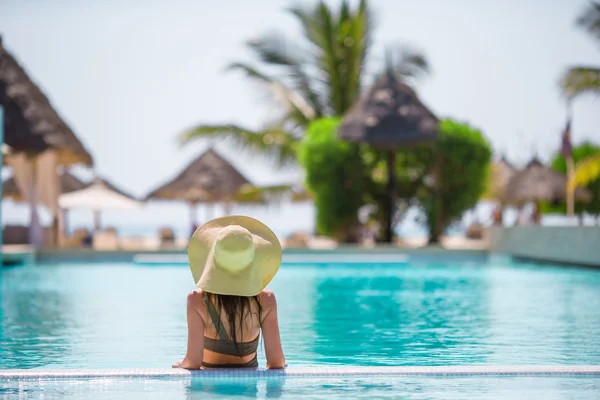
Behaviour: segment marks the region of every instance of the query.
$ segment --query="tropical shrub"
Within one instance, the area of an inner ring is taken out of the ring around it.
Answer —
[[[334,237],[341,241],[353,241],[357,238],[353,234],[358,226],[358,210],[363,203],[364,169],[357,146],[337,139],[336,132],[340,122],[339,118],[321,118],[310,124],[298,148],[298,158],[306,173],[306,185],[313,194],[315,206],[317,210],[316,223],[317,233]]]
[[[430,243],[436,243],[447,227],[469,209],[475,206],[486,189],[487,179],[492,153],[490,145],[481,131],[467,124],[447,119],[440,122],[440,133],[439,138],[432,150],[429,159],[431,166],[429,179],[423,183],[428,189],[421,192],[420,203],[425,214],[430,234]]]

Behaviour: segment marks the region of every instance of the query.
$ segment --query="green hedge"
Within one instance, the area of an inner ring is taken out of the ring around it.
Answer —
[[[325,118],[312,122],[309,126],[298,148],[298,158],[306,173],[306,184],[309,190],[314,194],[317,213],[317,230],[319,234],[331,236],[343,241],[353,241],[354,228],[358,227],[358,209],[362,206],[364,183],[364,168],[358,152],[358,146],[338,140],[336,134],[340,122],[339,118]]]

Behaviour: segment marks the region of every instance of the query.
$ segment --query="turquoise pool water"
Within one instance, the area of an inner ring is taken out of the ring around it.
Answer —
[[[277,293],[283,345],[290,368],[311,365],[598,365],[600,360],[600,271],[497,261],[485,263],[477,262],[401,265],[283,265],[270,287]],[[193,288],[189,269],[180,265],[145,266],[127,263],[52,264],[3,269],[0,273],[0,369],[21,368],[132,368],[167,367],[184,354],[186,340],[185,301],[187,292]],[[280,394],[284,396],[304,387],[342,393],[346,390],[360,392],[408,390],[407,398],[452,398],[451,393],[465,394],[468,387],[482,395],[503,386],[501,393],[524,384],[523,394],[542,386],[567,393],[576,387],[597,389],[600,380],[571,378],[502,379],[497,380],[473,379],[487,384],[474,388],[468,379],[430,379],[424,384],[412,377],[413,384],[405,380],[359,385],[340,383],[301,384],[299,380],[286,382]],[[239,383],[216,382],[214,391],[180,383],[156,381],[145,386],[185,394],[186,398],[225,391]],[[94,383],[70,382],[44,384],[30,383],[19,384],[23,390],[73,393]],[[114,387],[116,392],[136,391],[141,384],[115,381],[101,384]],[[255,388],[264,395],[268,382],[258,381],[251,385],[249,397],[256,397]],[[419,392],[426,384],[441,395],[431,397]],[[13,383],[1,383],[0,395],[11,393]],[[264,354],[261,350],[259,360],[264,366]]]

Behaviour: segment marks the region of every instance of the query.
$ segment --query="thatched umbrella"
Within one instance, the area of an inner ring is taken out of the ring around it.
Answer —
[[[537,203],[544,201],[554,203],[566,200],[567,178],[563,175],[544,165],[536,158],[533,158],[522,171],[515,173],[506,186],[501,200],[505,204],[520,206],[530,202]],[[591,200],[591,193],[586,189],[582,188],[578,188],[575,193],[575,198],[579,201],[585,202]]]
[[[3,109],[4,142],[8,145],[15,156],[24,154],[29,160],[52,148],[58,165],[68,166],[74,164],[81,164],[91,166],[93,162],[92,157],[72,131],[54,109],[47,98],[12,56],[4,47],[0,36],[0,105]],[[30,200],[31,209],[30,240],[36,247],[41,245],[41,234],[37,212],[37,194],[33,194]],[[59,230],[58,215],[54,215],[53,226],[55,230]],[[36,162],[33,162],[33,177],[35,185],[35,176]]]
[[[92,209],[94,213],[94,227],[96,231],[100,229],[100,212],[107,209],[136,209],[141,207],[142,203],[135,197],[117,188],[111,183],[104,179],[96,178],[92,183],[79,190],[68,193],[62,194],[59,199],[59,204],[62,209],[72,209],[81,208]]]
[[[60,189],[61,193],[68,193],[85,188],[88,184],[83,182],[69,172],[60,172],[59,177]],[[25,200],[22,195],[14,178],[12,177],[4,180],[2,187],[2,192],[3,198],[8,198],[16,202],[24,202]]]
[[[190,205],[191,219],[192,226],[197,226],[196,206],[200,203],[209,203],[222,202],[229,203],[234,202],[241,188],[250,183],[234,166],[218,154],[212,147],[190,164],[178,176],[154,190],[145,199],[167,200],[184,201]]]
[[[93,162],[92,157],[72,131],[53,108],[48,99],[32,81],[24,70],[2,45],[2,40],[0,36],[0,104],[4,109],[4,142],[16,153],[24,152],[33,156],[43,152],[51,148],[55,150],[58,156],[58,163],[62,165],[81,164],[91,166]]]
[[[397,148],[432,142],[436,140],[438,133],[438,120],[428,108],[422,104],[414,90],[404,83],[395,78],[393,72],[388,72],[377,80],[373,86],[361,96],[357,102],[344,117],[338,135],[341,139],[352,142],[364,142],[375,148],[387,151],[388,189],[388,202],[386,212],[386,225],[385,238],[387,242],[391,242],[393,237],[392,226],[393,215],[395,204],[396,181],[395,172],[395,159]]]

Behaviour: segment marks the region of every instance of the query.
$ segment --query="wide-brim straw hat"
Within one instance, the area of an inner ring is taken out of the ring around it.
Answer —
[[[206,292],[223,295],[250,296],[256,296],[264,289],[273,278],[278,270],[282,259],[282,252],[281,245],[277,237],[266,225],[255,219],[245,216],[227,216],[214,219],[199,227],[191,237],[188,247],[189,264],[196,286]]]

